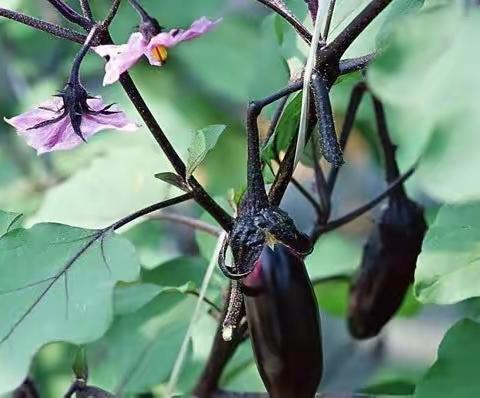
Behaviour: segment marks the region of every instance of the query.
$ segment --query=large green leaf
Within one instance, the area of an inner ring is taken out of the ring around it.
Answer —
[[[162,183],[153,177],[158,170],[167,169],[164,156],[152,145],[137,145],[126,148],[116,148],[108,153],[103,157],[96,159],[87,167],[80,170],[71,178],[49,190],[42,206],[38,212],[30,222],[34,223],[43,222],[58,222],[88,228],[103,228],[121,217],[176,193],[178,189]]]
[[[117,287],[114,291],[114,303],[115,315],[123,315],[133,313],[140,309],[151,301],[162,292],[162,287],[155,284],[145,283],[140,284],[137,283],[129,285]]]
[[[30,229],[16,229],[5,235],[0,240],[0,393],[11,390],[21,383],[27,373],[32,356],[45,344],[54,341],[66,341],[82,344],[98,339],[107,329],[112,319],[113,305],[113,288],[118,281],[133,281],[138,277],[139,265],[132,245],[124,239],[108,231],[92,231],[56,224],[39,224]]]
[[[265,96],[278,85],[286,84],[288,79],[283,60],[279,55],[278,43],[274,40],[273,31],[268,20],[265,24],[259,23],[258,19],[250,14],[246,19],[233,15],[226,15],[216,29],[200,39],[180,46],[170,53],[188,66],[189,73],[212,91],[221,95],[226,99],[243,102],[258,96]]]
[[[362,56],[378,49],[386,40],[391,30],[392,26],[398,21],[400,17],[416,12],[423,5],[423,0],[395,0],[383,11],[375,19],[361,34],[352,44],[345,54],[345,58]],[[331,34],[329,39],[333,40],[364,8],[369,4],[371,0],[341,0],[336,2],[336,7],[332,23]]]
[[[118,318],[105,336],[88,347],[88,359],[92,383],[113,392],[119,396],[131,393],[140,393],[149,391],[153,387],[166,381],[177,355],[194,308],[194,298],[172,292],[161,294],[138,311]]]
[[[480,65],[480,54],[474,50],[480,33],[480,9],[472,9],[467,13],[462,2],[450,2],[450,5],[430,7],[417,16],[404,19],[392,36],[392,44],[369,69],[368,81],[377,96],[386,104],[391,128],[395,140],[399,145],[399,158],[406,168],[423,155],[415,177],[425,191],[439,200],[454,202],[463,202],[480,198],[480,188],[476,176],[480,165],[477,154],[480,138],[478,133],[479,115],[477,108],[480,98],[480,80],[476,78]]]
[[[480,355],[480,324],[469,320],[463,320],[452,327],[445,336],[439,348],[437,360],[417,386],[415,393],[415,398],[472,398],[480,396],[480,383],[478,383],[478,359]]]
[[[439,211],[435,221],[428,231],[424,241],[422,251],[418,259],[415,277],[415,292],[418,299],[426,303],[449,304],[461,301],[468,298],[480,296],[480,286],[478,282],[480,277],[480,203],[475,203],[468,205],[445,205]]]

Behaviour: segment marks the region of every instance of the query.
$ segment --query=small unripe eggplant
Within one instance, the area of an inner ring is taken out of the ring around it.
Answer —
[[[377,335],[387,322],[392,318],[399,308],[410,285],[413,281],[417,258],[421,250],[422,242],[427,228],[424,217],[423,209],[405,196],[390,200],[379,221],[375,226],[366,243],[360,268],[351,285],[348,318],[348,325],[351,335],[360,339],[370,338]]]
[[[276,244],[273,249],[266,245],[255,265],[253,272],[241,281],[249,329],[258,370],[271,398],[313,398],[321,380],[323,368],[323,361],[320,320],[316,299],[302,259],[287,247],[281,244]]]

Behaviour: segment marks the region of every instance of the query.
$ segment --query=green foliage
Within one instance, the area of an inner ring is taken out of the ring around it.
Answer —
[[[164,182],[174,186],[186,192],[190,191],[188,187],[185,183],[182,177],[172,172],[165,172],[161,173],[158,173],[154,176]]]
[[[310,276],[312,280],[323,278],[327,278],[340,275],[351,275],[359,266],[361,258],[362,248],[359,244],[344,237],[338,233],[330,233],[321,237],[311,255],[307,257],[305,263]]]
[[[22,215],[20,214],[9,212],[0,211],[0,237],[5,234],[14,229],[15,229],[20,226],[21,218]]]
[[[445,336],[439,348],[437,361],[427,373],[417,386],[415,393],[415,398],[472,398],[480,395],[480,384],[478,383],[477,360],[480,354],[480,324],[469,320],[464,320],[459,322],[450,329]]]
[[[354,42],[345,54],[345,58],[358,57],[377,50],[383,47],[388,36],[392,28],[403,16],[416,12],[423,4],[424,0],[398,0],[392,2],[362,33]],[[353,19],[356,16],[369,4],[369,0],[354,1],[350,0],[338,1],[338,7],[336,8],[332,22],[332,28],[330,37],[330,41],[334,39]]]
[[[120,395],[147,392],[154,386],[166,381],[179,350],[194,307],[194,298],[186,297],[180,293],[171,292],[159,295],[139,310],[116,318],[115,322],[104,337],[89,346],[87,353],[92,383]]]
[[[33,223],[44,222],[58,222],[88,228],[102,228],[128,214],[168,197],[176,196],[180,190],[158,182],[154,177],[159,168],[168,168],[159,151],[153,148],[151,144],[134,144],[127,148],[114,148],[104,156],[94,160],[89,166],[81,169],[66,181],[50,189],[47,193],[41,207],[35,216],[29,221]],[[122,198],[115,201],[111,198]]]
[[[113,317],[113,288],[118,281],[133,281],[138,277],[139,265],[132,246],[128,241],[108,231],[93,231],[56,224],[39,224],[30,229],[16,229],[0,238],[0,312],[2,316],[0,327],[0,392],[7,392],[20,384],[27,373],[32,356],[46,343],[61,340],[81,344],[96,340],[106,331]]]
[[[197,230],[196,246],[190,236],[180,243],[170,224],[151,220],[137,223],[120,237],[109,231],[90,230],[49,223],[56,222],[87,228],[102,228],[135,210],[175,195],[188,187],[174,173],[145,127],[136,134],[101,134],[76,150],[36,158],[4,123],[0,123],[0,207],[25,214],[26,226],[45,221],[28,230],[20,228],[23,219],[16,213],[0,212],[0,395],[18,386],[30,368],[41,386],[42,396],[61,396],[71,381],[71,368],[79,345],[87,347],[90,382],[127,398],[154,389],[158,396],[168,378],[195,305],[196,295],[217,239]],[[480,32],[480,10],[466,10],[464,2],[429,0],[417,16],[422,0],[395,0],[353,43],[344,58],[364,55],[377,49],[379,55],[367,73],[368,84],[384,104],[403,169],[421,159],[413,181],[421,191],[440,202],[441,207],[425,240],[415,276],[415,295],[422,303],[451,304],[470,298],[470,314],[478,320],[479,220],[478,148],[479,56],[475,50]],[[232,189],[237,200],[245,184],[245,137],[243,113],[238,111],[249,100],[263,97],[285,86],[289,78],[299,76],[308,48],[285,22],[272,14],[263,19],[262,8],[238,9],[223,0],[164,0],[160,2],[141,2],[166,27],[185,27],[202,14],[213,19],[224,16],[217,28],[201,39],[170,49],[168,64],[156,69],[142,61],[131,70],[133,78],[176,151],[187,161],[187,175],[194,174],[230,214],[226,191]],[[49,36],[0,18],[0,85],[0,115],[10,117],[44,100],[63,85],[77,47],[57,40],[44,45]],[[474,362],[479,353],[480,326],[464,320],[449,331],[439,351],[438,359],[417,388],[415,398],[473,397],[480,396]],[[359,267],[363,245],[338,232],[323,235],[306,263],[322,311],[344,318],[348,302],[349,279]],[[217,321],[209,315],[206,303],[194,331],[185,368],[179,381],[178,393],[187,396],[202,370],[208,356]],[[264,391],[253,358],[249,342],[243,343],[223,373],[220,387],[237,391]],[[102,94],[108,102],[117,102],[134,121],[140,119],[118,85],[100,89],[103,61],[92,53],[82,66],[82,77],[92,94]],[[275,148],[283,152],[298,131],[301,95],[292,95],[282,116],[276,133],[261,151],[265,162],[276,158]],[[330,92],[337,123],[340,127],[352,87],[364,78],[358,72],[340,78]],[[371,0],[337,0],[329,43]],[[125,42],[138,20],[125,1],[111,30],[115,42]],[[360,107],[354,127],[369,144],[377,143],[369,98]],[[413,394],[413,383],[379,383],[364,391],[374,394]],[[26,0],[3,0],[2,6],[39,16],[44,15],[44,6]],[[221,304],[226,281],[217,270],[206,295],[213,306]],[[288,0],[289,5],[310,30],[312,24],[303,0]],[[410,291],[398,315],[412,316],[421,307]],[[92,2],[98,20],[107,12],[108,2]],[[268,107],[259,120],[262,134],[274,107]],[[82,356],[75,371],[85,374],[87,364]],[[197,131],[187,152],[190,134],[200,126],[210,126]],[[266,182],[271,182],[274,176],[266,169]],[[308,147],[302,162],[309,166]],[[201,218],[215,224],[210,215]],[[373,144],[368,150],[377,158]],[[396,374],[390,380],[404,380]]]
[[[476,151],[479,143],[478,126],[478,113],[474,104],[479,103],[480,83],[476,77],[480,62],[478,54],[472,50],[480,33],[480,14],[477,9],[466,13],[462,2],[452,2],[446,6],[430,7],[418,15],[401,21],[393,33],[390,46],[374,63],[368,72],[369,85],[387,106],[389,119],[396,141],[399,145],[399,154],[406,167],[423,156],[415,178],[424,190],[437,199],[449,202],[464,202],[478,199],[480,195],[476,175],[479,166]]]
[[[186,175],[188,179],[205,158],[208,152],[214,148],[221,135],[225,130],[226,126],[224,125],[213,125],[196,131],[193,136],[192,141],[188,149],[188,155]]]
[[[136,312],[137,311],[151,301],[162,292],[163,288],[157,285],[148,283],[142,283],[140,284],[136,283],[123,286],[118,286],[114,291],[114,307],[115,315],[124,315]]]
[[[415,292],[419,300],[426,303],[451,304],[473,297],[480,297],[480,289],[477,282],[480,274],[480,251],[478,243],[480,238],[480,203],[473,203],[468,205],[445,205],[439,211],[435,220],[426,235],[421,254],[418,260],[415,278]]]
[[[302,97],[301,93],[297,93],[290,101],[285,108],[279,121],[277,129],[275,133],[265,145],[262,151],[262,159],[266,162],[277,159],[277,152],[278,154],[287,149],[292,140],[296,135],[298,131]]]

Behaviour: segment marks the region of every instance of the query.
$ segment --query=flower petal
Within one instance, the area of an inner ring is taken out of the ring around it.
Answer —
[[[69,137],[68,128],[73,131],[73,127],[72,127],[68,117],[64,117],[64,118],[54,123],[36,129],[25,131],[18,131],[18,134],[24,138],[27,144],[37,150],[38,155],[58,149],[70,149],[82,142],[80,138],[75,135],[75,139],[73,140]]]
[[[142,34],[138,32],[131,34],[127,44],[119,45],[103,45],[92,48],[98,54],[104,57],[108,56],[109,59],[105,67],[105,75],[103,85],[108,85],[118,81],[120,75],[126,71],[136,63],[142,56],[146,52],[147,44]]]
[[[30,129],[35,125],[52,119],[52,115],[59,115],[48,110],[37,108],[35,109],[10,119],[4,119],[17,129],[17,133],[24,138],[28,145],[36,149],[38,154],[59,150],[68,150],[80,145],[83,141],[74,131],[68,115],[58,121],[35,129]],[[132,131],[136,130],[138,126],[134,123],[128,120],[124,112],[119,111],[117,107],[113,106],[108,109],[109,113],[95,115],[83,114],[81,122],[81,130],[84,138],[87,139],[102,130],[109,129],[113,129],[121,131]],[[92,111],[100,111],[106,107],[100,96],[86,101]],[[41,105],[44,107],[55,105],[56,107],[51,109],[59,109],[62,104],[62,98],[55,98]]]
[[[145,54],[149,59],[150,63],[154,65],[159,64],[151,55],[153,48],[160,46],[168,48],[176,45],[181,42],[194,39],[212,30],[221,20],[211,21],[205,17],[201,17],[201,18],[193,22],[190,28],[186,30],[178,29],[173,29],[168,32],[163,32],[153,37],[148,44]]]
[[[16,128],[19,131],[26,131],[30,128],[42,122],[56,118],[60,115],[59,111],[63,104],[62,98],[54,97],[53,98],[43,103],[37,107],[20,115],[14,117],[9,119],[5,118],[4,120],[9,124]]]
[[[114,129],[119,131],[132,132],[138,130],[138,125],[128,119],[125,113],[119,110],[117,106],[112,106],[107,110],[111,113],[106,114],[88,115],[83,115],[81,128],[85,135],[85,138],[94,134],[99,131],[107,129]],[[100,97],[86,101],[92,110],[97,111],[102,110],[106,106],[103,102]]]

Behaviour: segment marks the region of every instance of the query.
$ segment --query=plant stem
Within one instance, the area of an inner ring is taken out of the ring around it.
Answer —
[[[392,0],[372,0],[350,23],[328,46],[320,51],[318,62],[319,64],[323,64],[328,60],[339,60],[348,48],[353,42],[374,19],[390,4]]]
[[[0,17],[4,17],[12,20],[51,34],[57,37],[83,44],[87,36],[76,31],[62,27],[58,25],[41,20],[15,11],[10,10],[0,7]]]
[[[284,3],[277,0],[256,0],[272,10],[288,22],[297,32],[302,38],[305,42],[310,43],[312,37],[310,33],[306,28],[285,5]]]
[[[317,213],[317,223],[324,224],[330,215],[331,209],[331,196],[328,190],[327,184],[324,173],[322,169],[320,164],[320,160],[318,156],[319,150],[317,140],[314,134],[311,139],[313,156],[314,162],[314,172],[316,188],[320,199],[320,207],[321,211]]]
[[[247,174],[247,192],[242,206],[252,212],[256,211],[268,205],[268,200],[265,188],[262,170],[262,164],[260,158],[260,149],[258,123],[257,119],[260,114],[263,107],[261,102],[252,101],[249,105],[247,113],[247,117],[246,126],[248,137],[247,143],[248,147]]]
[[[365,69],[375,57],[377,55],[376,51],[371,53],[360,57],[355,58],[351,58],[345,59],[340,61],[339,66],[339,75],[343,75]]]
[[[90,5],[90,0],[80,0],[80,3],[82,11],[84,15],[89,21],[94,22],[94,19],[92,11]]]
[[[354,123],[357,112],[362,99],[364,94],[366,90],[366,86],[364,82],[361,82],[354,87],[352,91],[346,113],[345,120],[340,133],[340,137],[339,142],[341,150],[344,151],[349,136],[353,128]],[[333,166],[328,177],[327,184],[328,190],[330,194],[332,193],[337,179],[340,168]]]
[[[159,214],[152,215],[150,219],[165,221],[169,221],[174,223],[181,224],[196,230],[202,231],[213,236],[217,236],[217,237],[221,234],[222,230],[210,224],[197,219],[184,216],[178,214],[168,213],[157,213]]]
[[[323,39],[326,43],[329,33],[332,19],[336,3],[336,0],[330,0],[326,18],[325,21],[323,35]]]
[[[102,25],[105,30],[109,27],[116,15],[118,11],[121,1],[122,0],[114,0],[112,5],[107,15],[102,23]]]
[[[174,205],[187,201],[193,198],[193,193],[187,193],[176,197],[160,202],[147,207],[131,214],[119,220],[104,230],[116,230],[139,218],[154,212],[165,208]]]
[[[322,234],[329,232],[342,226],[354,220],[379,204],[380,202],[393,193],[415,172],[416,164],[403,175],[391,183],[388,188],[371,201],[349,213],[335,220],[331,221],[324,225],[315,225],[311,234],[310,234],[312,241],[316,241]]]
[[[378,133],[383,151],[386,171],[386,179],[389,184],[400,176],[400,172],[395,157],[395,146],[392,142],[389,133],[383,105],[375,96],[372,96],[376,121],[377,125]],[[404,195],[403,187],[399,187],[399,194],[402,190]]]
[[[80,50],[75,57],[72,66],[70,75],[69,82],[72,86],[79,85],[80,83],[80,67],[83,60],[85,56],[88,52],[91,46],[92,41],[93,41],[98,30],[98,25],[93,26],[86,39],[84,44]]]
[[[90,30],[93,24],[90,20],[81,15],[62,0],[47,0],[64,18],[73,23],[78,25],[86,30]]]
[[[148,128],[176,171],[176,173],[185,179],[186,173],[186,167],[182,160],[176,152],[143,99],[128,73],[124,73],[120,78],[120,82],[129,98],[139,113]],[[192,190],[192,194],[197,203],[213,216],[220,225],[227,231],[231,230],[232,223],[232,219],[207,193],[193,176],[188,182]]]
[[[241,324],[234,338],[230,341],[225,341],[222,336],[223,328],[222,322],[220,322],[217,328],[212,346],[207,363],[198,382],[193,391],[193,396],[197,398],[210,398],[216,395],[215,391],[217,391],[220,378],[225,367],[234,354],[239,345],[244,341],[243,336],[247,328],[246,323]],[[224,307],[221,319],[223,319],[227,310],[227,306]]]

